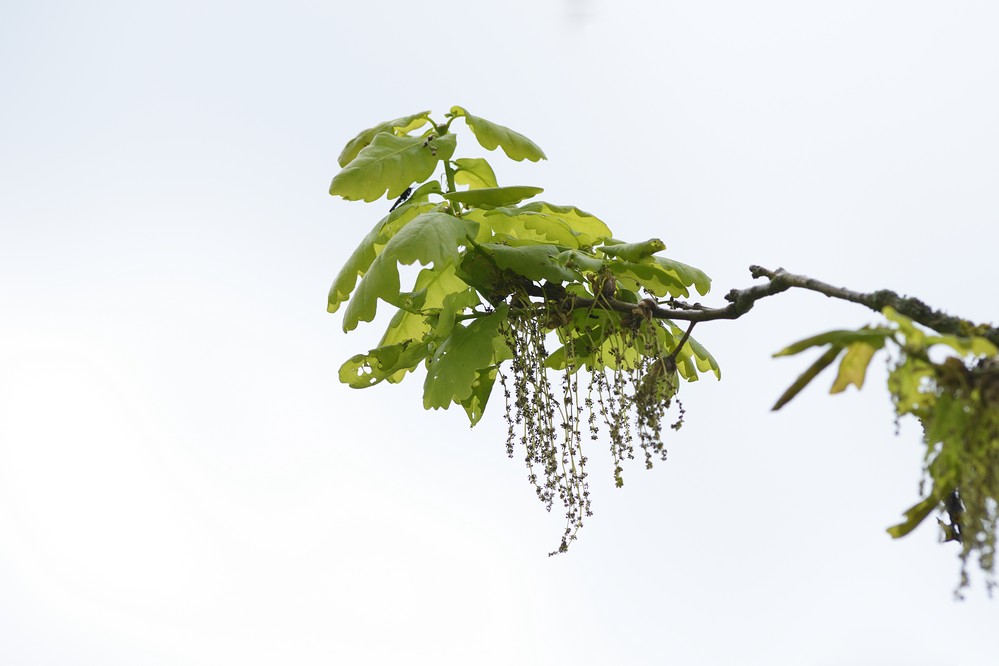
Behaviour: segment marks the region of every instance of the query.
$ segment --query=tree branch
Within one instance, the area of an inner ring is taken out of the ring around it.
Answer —
[[[979,324],[935,310],[917,298],[900,296],[891,290],[879,290],[872,293],[862,293],[831,285],[809,277],[791,273],[779,268],[775,272],[754,264],[749,271],[754,278],[766,278],[768,282],[743,289],[733,289],[724,297],[730,304],[720,308],[707,308],[698,304],[682,306],[678,308],[664,308],[647,302],[640,305],[615,299],[567,297],[571,308],[600,308],[629,313],[640,307],[647,310],[654,318],[698,322],[725,319],[737,319],[751,310],[757,301],[793,288],[799,288],[817,292],[830,297],[859,304],[879,313],[887,306],[917,322],[940,333],[962,336],[982,336],[999,346],[999,328],[991,325]]]

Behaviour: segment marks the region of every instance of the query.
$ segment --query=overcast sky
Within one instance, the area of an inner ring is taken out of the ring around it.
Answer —
[[[546,200],[588,209],[628,241],[662,237],[669,256],[702,268],[715,279],[709,303],[750,282],[748,264],[782,267],[860,290],[894,288],[976,321],[994,320],[999,206],[999,6],[992,2],[648,2],[573,0],[492,3],[314,2],[12,2],[0,6],[0,595],[0,662],[13,665],[550,664],[982,665],[995,663],[999,604],[988,601],[979,575],[965,602],[954,602],[958,552],[928,525],[896,543],[885,532],[918,497],[921,450],[919,426],[904,422],[897,437],[878,361],[863,392],[826,396],[830,375],[775,415],[768,408],[810,359],[770,359],[785,344],[819,331],[877,321],[873,313],[804,292],[766,300],[744,319],[698,327],[697,336],[719,359],[724,377],[682,386],[687,424],[668,438],[670,460],[649,472],[634,464],[617,491],[605,448],[590,454],[594,514],[567,556],[547,558],[562,532],[561,515],[544,513],[518,460],[507,460],[498,403],[473,431],[460,411],[423,412],[420,379],[356,392],[336,382],[339,364],[378,341],[385,318],[345,336],[325,307],[328,286],[344,260],[388,206],[334,201],[327,192],[341,147],[358,131],[385,119],[456,104],[531,136],[550,161],[515,165],[493,158],[502,183],[543,185]],[[464,134],[457,153],[479,154]]]

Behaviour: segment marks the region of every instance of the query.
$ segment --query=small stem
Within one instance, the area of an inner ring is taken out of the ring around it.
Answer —
[[[444,160],[444,165],[447,184],[447,193],[450,193],[456,191],[456,187],[454,179],[454,170],[451,164],[450,160]]]
[[[695,321],[691,321],[687,329],[679,341],[674,351],[670,354],[670,358],[675,362],[681,349],[686,343],[690,336],[693,329],[697,322]]]
[[[447,193],[451,193],[456,191],[456,186],[454,177],[455,172],[450,160],[443,160],[446,180]],[[440,137],[450,133],[448,129],[453,118],[443,124],[432,123],[435,131]],[[461,217],[460,205],[456,202],[449,202],[449,207],[452,215],[456,217]]]

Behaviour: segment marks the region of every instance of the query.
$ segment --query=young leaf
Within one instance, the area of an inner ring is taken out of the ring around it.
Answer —
[[[824,369],[833,363],[840,353],[843,348],[839,346],[834,345],[824,353],[804,372],[799,377],[780,397],[772,408],[772,411],[777,411],[791,400]]]
[[[599,273],[605,268],[606,262],[600,260],[586,253],[575,250],[567,250],[560,253],[556,258],[559,263],[567,268],[578,272]]]
[[[334,177],[330,187],[330,195],[338,195],[350,200],[374,201],[388,193],[388,199],[396,198],[414,182],[422,182],[431,176],[439,160],[449,160],[456,148],[456,137],[452,133],[439,137],[400,137],[384,132],[376,135],[370,144],[366,147],[345,167]]]
[[[472,384],[471,396],[459,402],[469,417],[470,426],[474,427],[482,418],[497,375],[497,364],[476,371],[476,376]]]
[[[489,188],[499,187],[492,168],[484,158],[460,158],[454,160],[455,170],[455,182],[459,185],[468,185],[470,189]]]
[[[496,237],[504,236],[522,241],[541,243],[554,243],[566,247],[577,248],[581,247],[579,236],[562,220],[555,217],[526,211],[522,208],[510,206],[492,209],[485,212],[483,218]]]
[[[882,348],[886,339],[894,333],[891,329],[881,328],[863,328],[857,331],[845,330],[836,330],[813,336],[797,342],[774,354],[774,357],[794,355],[814,346],[823,346],[827,344],[832,344],[840,347],[844,347],[857,342],[864,342],[873,346],[877,349]]]
[[[892,538],[899,538],[908,534],[913,530],[936,508],[940,505],[941,498],[948,493],[938,493],[935,488],[930,496],[913,506],[904,513],[906,519],[901,523],[888,528],[887,531]]]
[[[403,136],[429,122],[430,110],[384,122],[361,132],[350,141],[346,145],[338,158],[338,162],[341,168],[347,166],[358,154],[364,148],[369,145],[377,134],[385,132],[390,132],[399,136]]]
[[[418,215],[434,209],[434,205],[427,202],[428,195],[433,192],[440,193],[440,185],[435,181],[425,184],[416,190],[408,201],[391,212],[378,223],[364,238],[338,273],[330,289],[328,299],[328,313],[335,313],[341,304],[347,300],[355,285],[358,277],[363,276],[382,248],[395,233]]]
[[[443,195],[447,200],[469,205],[482,206],[502,206],[514,204],[543,192],[542,188],[527,186],[510,186],[506,187],[482,188],[447,193]]]
[[[605,244],[598,249],[603,253],[608,256],[617,258],[628,261],[637,262],[656,253],[665,249],[665,245],[661,239],[654,238],[647,241],[636,243],[623,243]]]
[[[545,240],[576,249],[590,246],[610,237],[611,233],[604,223],[597,218],[574,207],[553,205],[545,202],[534,202],[518,207],[498,207],[486,213],[486,219],[495,232],[526,240]],[[501,214],[511,219],[507,220],[497,217]]]
[[[884,344],[882,339],[882,344],[877,346],[861,341],[850,344],[841,361],[838,375],[830,391],[832,395],[843,391],[851,384],[855,385],[859,391],[863,386],[867,368],[874,354]]]
[[[675,276],[656,262],[647,258],[642,261],[632,261],[614,260],[606,263],[608,270],[617,277],[620,285],[622,280],[629,280],[643,287],[659,297],[668,295],[675,297],[689,297],[689,291]]]
[[[344,313],[343,328],[345,332],[354,329],[360,321],[372,321],[375,315],[378,299],[393,303],[400,295],[398,264],[411,264],[418,261],[423,265],[434,264],[435,269],[441,270],[459,259],[458,248],[468,243],[477,231],[478,224],[439,212],[428,212],[418,216],[390,239],[383,250],[374,260],[358,286]]]
[[[694,353],[698,370],[704,372],[711,370],[719,381],[721,378],[720,368],[717,362],[707,349],[692,337],[689,337],[687,342],[690,346]]]
[[[991,357],[996,356],[999,352],[994,344],[982,337],[960,337],[952,335],[945,335],[941,336],[927,336],[926,341],[927,347],[939,343],[950,347],[963,356],[973,355]]]
[[[662,267],[668,272],[676,277],[679,282],[687,287],[694,286],[699,294],[703,296],[707,294],[710,289],[711,279],[704,273],[698,269],[678,261],[673,260],[662,257],[653,257],[654,261]]]
[[[355,355],[343,364],[339,371],[339,380],[353,388],[368,388],[398,373],[403,373],[416,367],[428,355],[428,346],[426,342],[407,341],[407,342],[376,348],[365,354]]]
[[[468,113],[465,109],[459,106],[453,106],[449,115],[456,117],[463,117],[479,143],[488,150],[493,150],[500,146],[509,158],[519,162],[525,159],[535,162],[546,158],[544,152],[528,138],[508,128]]]
[[[581,275],[558,264],[554,259],[564,248],[550,244],[534,245],[528,245],[516,247],[498,244],[481,244],[479,249],[490,256],[499,268],[511,271],[531,281],[547,280],[551,282],[563,282],[581,280]]]
[[[455,276],[455,266],[451,263],[442,269],[428,268],[420,271],[410,297],[411,302],[416,306],[417,312],[411,312],[401,309],[394,315],[379,344],[382,346],[405,341],[409,339],[419,340],[433,328],[428,321],[428,314],[437,313],[439,317],[441,312],[460,305],[461,309],[478,305],[479,301],[467,284]],[[460,293],[472,292],[459,304],[451,304],[448,299]],[[450,315],[453,321],[455,312]]]
[[[564,206],[556,205],[545,202],[532,202],[522,207],[523,211],[553,217],[566,223],[576,236],[581,246],[588,247],[611,238],[612,232],[603,221],[591,214],[573,206]]]
[[[898,325],[900,332],[906,337],[906,345],[917,348],[925,348],[925,342],[926,334],[917,328],[911,319],[899,313],[890,306],[886,306],[882,312],[885,317]]]
[[[468,326],[456,325],[448,337],[437,347],[429,363],[424,388],[424,408],[429,409],[448,408],[452,402],[461,403],[469,399],[472,394],[478,371],[490,365],[494,355],[494,339],[500,336],[499,327],[506,319],[508,307],[504,305],[491,314],[475,320]]]

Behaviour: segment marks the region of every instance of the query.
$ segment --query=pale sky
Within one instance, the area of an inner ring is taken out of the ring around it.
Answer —
[[[491,158],[503,183],[545,186],[544,200],[590,210],[626,240],[664,239],[669,256],[702,268],[715,280],[709,304],[750,283],[748,264],[780,267],[860,290],[894,288],[971,319],[994,321],[999,205],[999,6],[992,2],[516,2],[503,3],[301,2],[6,2],[0,9],[0,651],[0,663],[13,665],[536,664],[986,665],[996,663],[999,603],[988,600],[979,575],[963,603],[953,601],[958,552],[928,524],[899,542],[884,533],[918,497],[922,449],[918,425],[904,421],[898,437],[878,360],[863,391],[829,397],[827,376],[776,415],[768,407],[810,360],[769,358],[780,347],[813,333],[878,321],[874,314],[806,292],[768,299],[742,320],[700,326],[695,333],[721,363],[723,378],[682,386],[687,424],[667,439],[671,459],[648,472],[633,464],[616,490],[606,447],[590,454],[594,514],[567,556],[546,557],[561,536],[562,516],[543,512],[519,461],[506,459],[499,399],[473,431],[461,411],[424,412],[420,378],[358,392],[337,383],[339,364],[378,341],[385,317],[346,336],[325,309],[327,288],[344,260],[388,206],[337,201],[327,194],[340,149],[356,132],[385,119],[458,105],[531,136],[550,158],[538,165]],[[479,154],[467,134],[459,137],[459,154]]]

